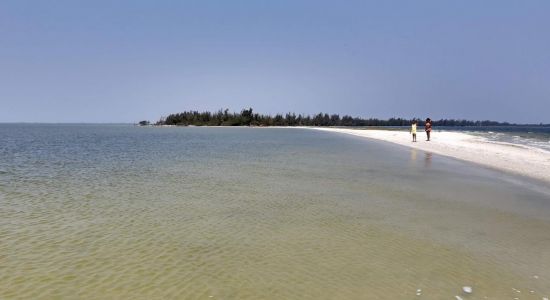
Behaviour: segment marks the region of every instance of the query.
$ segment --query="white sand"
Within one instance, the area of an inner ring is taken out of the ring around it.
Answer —
[[[448,156],[500,170],[522,175],[544,181],[550,182],[550,152],[539,149],[521,145],[493,142],[488,141],[481,137],[470,135],[465,133],[441,131],[433,131],[431,141],[426,141],[426,135],[424,131],[420,130],[417,134],[417,142],[413,143],[411,134],[405,131],[383,130],[331,128],[318,128],[308,127],[317,130],[341,133],[385,141],[441,155]]]

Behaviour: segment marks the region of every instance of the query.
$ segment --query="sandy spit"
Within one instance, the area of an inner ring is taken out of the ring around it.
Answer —
[[[303,127],[311,129],[352,135],[389,142],[400,145],[454,158],[479,164],[488,167],[541,180],[550,183],[550,152],[540,149],[514,144],[492,142],[480,137],[458,132],[440,131],[432,132],[431,142],[426,141],[426,133],[419,130],[416,143],[412,142],[411,134],[407,131],[333,128]]]

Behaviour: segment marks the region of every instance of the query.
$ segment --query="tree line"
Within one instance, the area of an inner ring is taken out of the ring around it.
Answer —
[[[171,114],[155,123],[155,125],[200,126],[407,126],[411,124],[413,120],[416,120],[420,126],[424,126],[424,120],[417,118],[410,119],[400,118],[391,118],[386,120],[374,118],[367,119],[345,115],[321,113],[312,116],[292,113],[270,115],[254,113],[252,108],[244,109],[239,113],[233,112],[230,113],[228,109],[218,111],[213,113],[208,111],[201,112],[197,111],[186,111],[179,113]],[[440,120],[432,120],[433,126],[504,126],[517,125],[506,122],[486,121],[475,121],[451,119],[442,119]],[[147,121],[142,121],[139,123],[145,125]]]

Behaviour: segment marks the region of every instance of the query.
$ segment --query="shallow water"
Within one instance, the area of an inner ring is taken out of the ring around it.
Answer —
[[[343,299],[454,299],[455,294],[467,299],[539,299],[550,296],[550,197],[548,186],[440,156],[346,135],[299,129],[249,128],[142,128],[129,126],[55,125],[0,125],[0,299]],[[460,289],[466,285],[473,286],[474,294],[464,295]]]

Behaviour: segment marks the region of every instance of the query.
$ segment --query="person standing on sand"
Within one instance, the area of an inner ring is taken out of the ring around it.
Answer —
[[[430,135],[432,128],[432,122],[430,118],[427,118],[425,122],[425,129],[427,136],[427,141],[430,141]]]
[[[416,142],[417,125],[417,121],[415,120],[413,120],[411,126],[410,132],[412,135],[413,142]]]

